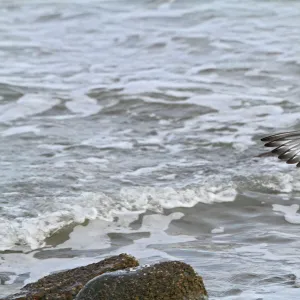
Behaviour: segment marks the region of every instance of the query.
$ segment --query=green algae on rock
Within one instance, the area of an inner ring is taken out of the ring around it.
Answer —
[[[206,290],[201,277],[197,275],[191,266],[185,263],[177,261],[168,261],[149,266],[145,266],[104,274],[97,277],[88,282],[84,288],[77,295],[76,300],[204,300],[208,299]]]
[[[83,287],[86,283],[95,277],[107,272],[112,272],[117,270],[121,270],[126,268],[135,267],[139,265],[138,261],[132,256],[125,254],[120,254],[120,255],[111,257],[89,265],[76,268],[45,276],[36,282],[25,285],[20,293],[5,298],[2,300],[67,300],[71,300],[75,298],[77,294]]]

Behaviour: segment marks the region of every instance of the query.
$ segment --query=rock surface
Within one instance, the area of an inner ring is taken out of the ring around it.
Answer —
[[[137,260],[133,257],[126,254],[120,254],[120,255],[111,257],[103,260],[97,263],[92,264],[49,275],[37,281],[37,282],[28,284],[22,288],[22,292],[5,298],[2,300],[33,300],[37,300],[41,299],[46,300],[59,300],[74,299],[78,293],[88,281],[95,277],[107,272],[112,272],[117,270],[121,270],[126,268],[135,267],[139,265]]]
[[[192,267],[182,262],[174,261],[168,261],[149,266],[135,268],[104,274],[93,279],[80,291],[75,300],[203,300],[208,299],[206,291],[201,277],[196,274]]]

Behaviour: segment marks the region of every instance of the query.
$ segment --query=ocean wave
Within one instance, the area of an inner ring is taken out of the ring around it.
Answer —
[[[116,198],[111,197],[101,192],[97,193],[85,192],[77,197],[60,197],[54,198],[51,207],[47,206],[47,210],[40,209],[35,215],[30,217],[26,216],[21,212],[12,219],[2,216],[0,220],[0,250],[4,250],[13,248],[17,245],[23,245],[35,249],[45,246],[45,239],[68,225],[82,223],[86,220],[93,220],[97,218],[113,222],[115,217],[128,213],[134,213],[138,215],[148,210],[158,213],[163,213],[164,209],[169,209],[179,207],[191,207],[200,202],[210,204],[216,202],[221,202],[234,201],[236,194],[235,188],[204,186],[200,187],[183,189],[146,187],[122,188]],[[10,214],[19,210],[16,208],[10,208]]]

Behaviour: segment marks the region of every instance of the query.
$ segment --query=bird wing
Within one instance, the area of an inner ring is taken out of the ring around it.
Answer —
[[[297,167],[300,167],[300,131],[292,131],[280,133],[262,138],[261,141],[266,142],[264,145],[266,147],[270,147],[274,148],[270,153],[276,155],[280,159],[284,161],[289,164],[297,164]]]

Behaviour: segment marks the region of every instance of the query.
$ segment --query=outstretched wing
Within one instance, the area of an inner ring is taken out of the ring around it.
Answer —
[[[266,142],[264,146],[275,148],[269,153],[278,156],[278,158],[284,161],[289,164],[297,164],[297,167],[300,167],[300,131],[292,131],[288,132],[280,133],[262,138],[261,141]]]

